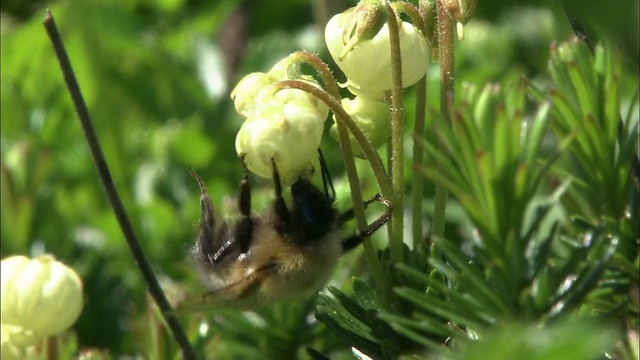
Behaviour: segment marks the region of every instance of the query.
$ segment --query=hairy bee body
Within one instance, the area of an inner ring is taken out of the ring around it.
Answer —
[[[309,295],[318,290],[328,282],[342,253],[340,229],[334,229],[318,240],[305,245],[301,245],[287,241],[270,226],[260,223],[264,219],[256,218],[255,242],[247,253],[241,253],[239,249],[228,254],[220,263],[212,264],[203,261],[200,255],[200,245],[192,247],[192,257],[198,265],[203,280],[211,292],[203,297],[205,307],[209,307],[215,304],[244,308],[252,308],[259,304],[267,304],[278,301],[292,299]]]
[[[362,232],[343,240],[341,230],[343,223],[353,217],[352,210],[340,215],[334,205],[334,196],[328,191],[333,189],[324,162],[321,156],[324,191],[312,184],[310,180],[301,178],[290,187],[292,202],[289,206],[284,201],[277,170],[274,164],[275,197],[270,207],[258,217],[251,214],[248,172],[245,166],[245,174],[241,183],[239,201],[241,217],[217,223],[214,218],[213,206],[202,179],[193,173],[201,188],[201,230],[190,252],[191,260],[196,264],[209,291],[203,295],[179,305],[178,310],[201,311],[226,307],[251,309],[275,302],[307,296],[319,290],[328,282],[341,255],[356,246],[389,220],[390,204],[377,196],[365,204],[381,200],[387,207],[387,212]]]

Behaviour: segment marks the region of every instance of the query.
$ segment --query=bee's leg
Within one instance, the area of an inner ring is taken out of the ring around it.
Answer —
[[[381,227],[389,221],[391,217],[392,206],[390,202],[379,195],[375,195],[377,196],[367,202],[364,204],[370,203],[376,201],[383,203],[386,207],[385,213],[358,233],[355,234],[347,238],[342,241],[343,253],[347,252],[353,249],[374,233]],[[352,211],[352,209],[339,217],[339,220]]]
[[[279,230],[284,230],[284,227],[288,227],[290,223],[289,211],[288,210],[285,202],[282,196],[282,186],[279,173],[277,167],[274,157],[273,159],[272,157],[273,175],[275,194],[274,205],[274,210],[278,218],[281,222],[282,229]]]
[[[338,226],[341,227],[347,222],[353,219],[355,215],[353,207],[338,216],[336,220]],[[374,202],[378,201],[387,204],[387,202],[383,201],[380,195],[381,194],[376,194],[374,197],[362,203],[365,209],[371,204]]]
[[[245,160],[245,156],[244,154],[240,157],[243,169],[243,177],[241,181],[238,200],[238,205],[241,216],[240,220],[236,225],[236,238],[240,246],[240,249],[242,253],[248,252],[252,237],[253,224],[251,218],[251,192],[249,180],[249,172]]]
[[[333,203],[335,199],[335,191],[328,169],[328,167],[324,158],[322,151],[318,148],[319,157],[319,161],[321,169],[321,172],[324,190],[325,195],[328,200]]]
[[[213,246],[214,237],[215,221],[213,206],[205,184],[202,178],[196,174],[192,169],[191,171],[192,175],[198,183],[201,191],[200,201],[201,209],[201,217],[200,221],[201,230],[197,240],[199,244],[200,250],[205,257],[206,261],[212,264],[215,260],[214,252],[216,252]]]

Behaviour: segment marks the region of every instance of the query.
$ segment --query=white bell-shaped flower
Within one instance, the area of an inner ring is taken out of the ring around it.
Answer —
[[[377,94],[391,89],[391,62],[389,42],[389,29],[387,24],[373,28],[378,31],[372,36],[369,31],[360,31],[351,28],[357,23],[353,21],[353,16],[358,16],[358,12],[350,9],[331,18],[325,27],[325,42],[333,59],[347,77],[347,85],[354,94],[360,94],[364,93]],[[400,48],[402,65],[402,86],[407,87],[413,85],[425,75],[428,68],[429,52],[427,39],[411,22],[399,21]],[[363,39],[353,39],[348,36],[361,36],[362,33],[367,36]],[[377,25],[375,21],[368,22],[360,20],[360,23]]]

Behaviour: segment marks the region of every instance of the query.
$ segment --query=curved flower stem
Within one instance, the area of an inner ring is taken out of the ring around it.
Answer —
[[[416,27],[422,31],[426,38],[425,24],[424,19],[419,10],[412,4],[408,2],[400,1],[390,3],[393,10],[400,14],[406,14],[411,20],[412,24]]]
[[[333,96],[323,89],[300,80],[283,80],[270,85],[283,89],[297,89],[310,93],[325,103],[336,116],[341,145],[345,159],[345,166],[349,180],[357,224],[359,229],[366,227],[366,220],[361,192],[351,148],[347,130],[351,132],[360,145],[369,161],[377,181],[381,195],[386,199],[391,199],[391,189],[388,177],[383,166],[382,161],[358,126],[351,118],[341,105],[337,97]],[[371,241],[367,240],[363,243],[365,255],[369,264],[373,278],[379,286],[381,297],[386,304],[390,293],[389,282],[378,259]]]
[[[437,20],[438,36],[440,75],[440,85],[441,99],[440,110],[442,118],[445,122],[450,123],[452,119],[454,99],[454,23],[441,2],[441,0],[437,0]],[[434,215],[431,233],[431,238],[437,238],[444,236],[447,194],[447,190],[441,185],[436,182]],[[438,161],[437,171],[442,172],[443,164]],[[441,141],[439,145],[440,150],[445,151]]]
[[[427,73],[416,85],[416,100],[414,124],[414,139],[412,168],[416,169],[424,166],[424,147],[420,144],[416,144],[415,138],[424,139],[426,115],[427,89]],[[422,218],[423,214],[423,203],[424,177],[417,172],[413,172],[411,189],[412,193],[412,233],[413,249],[417,249],[422,243],[424,234]],[[420,8],[418,12],[420,21],[418,23],[411,14],[411,18],[421,31],[427,37],[426,31],[425,18],[428,10],[426,2],[420,1]],[[424,61],[430,62],[429,58]]]
[[[377,152],[373,148],[371,144],[358,126],[351,118],[347,112],[343,109],[339,101],[324,90],[320,88],[303,81],[297,80],[284,80],[275,83],[269,86],[276,86],[282,89],[298,89],[310,93],[325,103],[337,117],[340,122],[344,123],[362,149],[371,166],[377,181],[381,195],[386,199],[391,199],[391,185],[381,159]]]
[[[391,67],[391,127],[391,179],[393,191],[393,198],[392,202],[394,206],[392,210],[391,229],[392,236],[389,240],[391,256],[392,262],[403,262],[404,197],[404,119],[402,95],[402,76],[399,31],[396,15],[390,4],[386,1],[385,6],[387,13],[387,22],[389,30]]]
[[[320,59],[317,55],[304,51],[298,51],[290,54],[288,57],[296,61],[303,62],[313,67],[317,72],[321,78],[326,88],[328,93],[337,99],[341,99],[340,98],[339,90],[336,84],[336,80],[333,75],[330,69],[325,62]]]

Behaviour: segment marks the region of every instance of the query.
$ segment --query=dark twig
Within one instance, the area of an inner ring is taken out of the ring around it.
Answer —
[[[72,99],[87,141],[100,178],[116,217],[136,263],[140,269],[150,292],[158,306],[181,349],[184,359],[195,359],[195,354],[182,328],[174,315],[173,311],[146,258],[133,229],[116,189],[93,127],[91,119],[59,32],[51,12],[47,9],[47,14],[43,23],[50,39],[60,65],[63,76]]]

